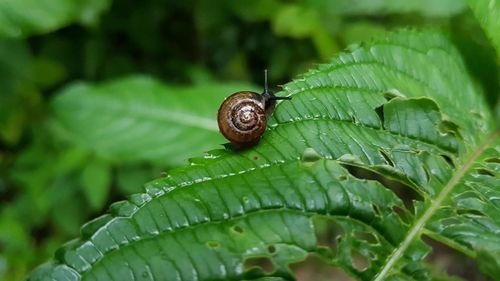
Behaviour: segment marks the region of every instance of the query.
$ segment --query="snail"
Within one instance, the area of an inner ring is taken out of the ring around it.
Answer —
[[[280,97],[276,96],[268,89],[267,78],[267,68],[264,72],[265,82],[264,92],[261,94],[249,91],[240,91],[233,94],[226,98],[218,110],[218,123],[219,129],[223,136],[230,141],[234,148],[240,149],[249,147],[254,145],[258,142],[265,131],[267,126],[267,120],[274,110],[277,100],[288,100],[292,97]]]

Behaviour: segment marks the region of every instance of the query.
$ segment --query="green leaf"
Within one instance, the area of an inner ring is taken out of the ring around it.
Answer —
[[[27,43],[20,41],[0,38],[0,140],[11,145],[17,143],[21,137],[29,116],[40,102],[40,97],[29,78],[32,67],[32,58]]]
[[[56,253],[54,262],[35,271],[29,280],[231,280],[269,278],[294,279],[289,264],[303,261],[308,254],[318,255],[326,264],[340,267],[354,278],[361,280],[450,280],[423,261],[431,250],[420,238],[423,233],[477,260],[486,275],[498,272],[497,264],[500,226],[498,201],[500,142],[492,116],[479,89],[475,87],[464,66],[462,59],[447,38],[435,32],[405,30],[359,46],[289,83],[279,95],[289,95],[294,98],[278,105],[265,135],[258,145],[245,151],[211,150],[204,157],[191,159],[191,165],[170,171],[168,176],[148,183],[145,193],[132,195],[128,200],[114,203],[107,214],[83,225],[81,238],[67,243]],[[338,234],[332,247],[318,244],[313,217],[331,221]],[[271,260],[275,270],[267,272],[258,267],[246,268],[247,262],[261,258]],[[412,202],[405,202],[397,195],[392,181],[417,194]],[[362,175],[369,171],[376,174],[377,181]],[[362,259],[367,264],[361,268],[355,261]]]
[[[339,49],[332,35],[318,16],[319,13],[314,8],[302,6],[297,4],[290,4],[281,6],[272,22],[272,26],[275,33],[281,36],[287,36],[299,39],[311,37],[318,51],[323,58],[328,59]],[[328,23],[335,22],[331,16]]]
[[[409,0],[405,1],[391,0],[355,0],[355,2],[348,0],[338,0],[334,1],[324,0],[307,0],[311,5],[316,6],[319,10],[334,14],[351,15],[377,15],[392,14],[415,13],[430,17],[443,17],[452,16],[463,12],[466,7],[465,1],[461,0],[443,0],[439,1],[427,0]]]
[[[95,23],[99,15],[111,5],[111,0],[6,0],[0,2],[0,37],[7,37],[18,38],[28,36],[32,34],[38,34],[50,32],[67,25],[76,22],[89,25]]]
[[[273,28],[275,33],[279,35],[287,35],[293,38],[306,38],[312,35],[320,26],[316,11],[313,9],[305,7],[295,4],[291,4],[281,7],[276,15],[273,19]]]
[[[98,210],[102,208],[108,197],[108,194],[111,187],[111,169],[108,163],[98,160],[94,160],[89,163],[83,170],[80,177],[80,181],[83,188],[83,192],[90,205],[91,209]]]
[[[198,85],[190,87],[179,87],[167,86],[151,78],[139,76],[133,76],[97,85],[82,83],[76,83],[63,90],[52,103],[57,119],[68,133],[71,141],[91,149],[103,158],[120,161],[135,162],[145,160],[161,164],[175,166],[185,162],[186,158],[195,156],[226,141],[219,133],[216,118],[216,112],[223,99],[231,93],[242,90],[252,90],[252,86],[240,84],[228,84],[224,85],[210,84]]]
[[[275,16],[275,12],[280,9],[282,4],[280,0],[266,0],[244,1],[230,1],[220,1],[217,3],[221,6],[216,9],[221,10],[226,7],[230,8],[232,13],[234,13],[240,17],[244,20],[250,22],[254,22],[261,21],[273,18]],[[209,3],[213,5],[212,1],[207,3]]]
[[[467,0],[467,2],[477,18],[485,32],[490,39],[497,52],[498,57],[500,58],[500,1],[496,0]]]

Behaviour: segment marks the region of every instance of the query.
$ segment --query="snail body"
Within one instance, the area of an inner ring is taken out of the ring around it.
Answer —
[[[276,100],[285,99],[291,99],[288,97],[277,97],[267,89],[267,70],[266,73],[266,83],[264,93],[260,94],[249,91],[243,91],[237,92],[226,98],[220,107],[218,113],[218,123],[219,129],[223,136],[231,142],[234,147],[238,149],[250,147],[256,144],[264,133],[267,126],[267,120],[274,110],[276,104]]]

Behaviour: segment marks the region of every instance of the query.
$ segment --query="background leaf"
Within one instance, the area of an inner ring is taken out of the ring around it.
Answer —
[[[169,165],[180,165],[188,157],[196,155],[225,142],[219,133],[216,121],[216,111],[224,98],[234,92],[245,89],[251,90],[256,88],[248,85],[227,83],[223,85],[205,84],[195,87],[169,87],[151,78],[143,77],[128,77],[97,86],[81,83],[73,85],[64,90],[54,101],[53,106],[57,119],[68,132],[72,141],[91,149],[101,156],[130,162],[144,160]]]
[[[29,115],[33,114],[33,110],[40,101],[40,96],[30,81],[26,81],[30,74],[32,66],[32,57],[26,44],[21,41],[0,38],[0,134],[0,139],[8,144],[14,144],[18,142],[21,136]]]
[[[432,1],[433,0],[416,1],[412,0],[408,1],[386,0],[376,0],[372,1],[368,0],[353,0],[355,1],[343,0],[328,1],[326,0],[309,0],[307,1],[322,8],[322,10],[334,13],[354,15],[364,14],[368,15],[372,14],[376,14],[407,13],[415,12],[427,16],[432,17],[447,16],[457,14],[464,10],[466,6],[465,2],[462,0],[454,1],[456,0]]]
[[[28,35],[49,32],[73,22],[79,22],[83,24],[91,24],[95,23],[100,13],[107,9],[112,1],[108,0],[78,0],[74,1],[58,0],[20,0],[12,1],[9,0],[0,2],[0,36],[17,38],[24,37]]]
[[[498,31],[500,28],[500,2],[497,0],[484,1],[482,0],[468,0],[467,2],[477,18],[484,30],[487,35],[490,39],[497,52],[498,57],[500,57],[500,35]]]
[[[106,201],[109,192],[110,186],[111,176],[111,172],[110,168],[108,164],[102,161],[98,161],[94,160],[88,165],[85,168],[82,172],[80,180],[83,187],[84,194],[92,209],[97,210],[101,209]]]

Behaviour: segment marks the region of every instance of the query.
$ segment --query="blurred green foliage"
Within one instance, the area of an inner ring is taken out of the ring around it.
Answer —
[[[23,0],[21,1],[4,1],[0,2],[0,35],[4,37],[19,38],[34,34],[50,32],[73,22],[78,22],[84,25],[92,25],[96,23],[100,14],[109,7],[111,0],[76,0],[72,1],[64,0]]]
[[[223,97],[239,89],[259,89],[248,84],[234,84],[226,81],[250,81],[260,86],[263,68],[270,68],[270,81],[274,85],[286,82],[315,64],[322,62],[354,43],[405,26],[440,28],[449,31],[462,52],[478,85],[485,88],[492,107],[498,106],[499,72],[494,50],[463,0],[433,1],[310,0],[296,1],[274,0],[239,1],[222,0],[173,1],[146,0],[140,2],[129,0],[116,1],[102,0],[17,0],[0,2],[0,280],[22,280],[34,266],[47,259],[61,243],[75,237],[81,224],[103,211],[109,203],[141,190],[141,184],[161,175],[162,171],[183,163],[183,159],[197,155],[224,142],[217,133],[214,121],[217,108]],[[187,127],[169,118],[169,112],[198,118],[212,119],[208,129]],[[106,127],[112,134],[99,135],[101,127]],[[108,107],[98,108],[104,99],[108,99]],[[155,112],[154,105],[162,104],[163,111]],[[499,23],[483,23],[493,29]],[[484,7],[477,7],[476,13],[484,13]]]

